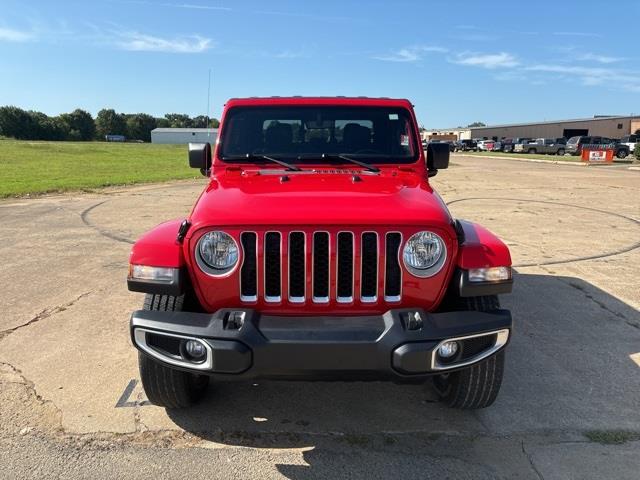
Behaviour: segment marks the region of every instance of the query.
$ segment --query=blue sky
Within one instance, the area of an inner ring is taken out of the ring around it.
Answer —
[[[211,114],[219,117],[223,103],[229,97],[281,95],[356,95],[406,97],[414,102],[420,123],[428,127],[451,127],[477,121],[495,123],[587,117],[597,114],[640,114],[640,1],[597,2],[577,1],[389,1],[109,0],[0,0],[0,105],[10,104],[55,115],[79,107],[94,113],[105,106],[124,112],[207,114],[207,71],[213,71]]]

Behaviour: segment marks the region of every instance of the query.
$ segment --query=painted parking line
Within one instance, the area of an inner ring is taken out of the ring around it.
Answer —
[[[131,379],[125,388],[123,392],[118,400],[115,405],[115,408],[130,408],[138,406],[147,406],[152,404],[147,400],[142,400],[138,401],[130,400],[131,396],[135,389],[139,381],[135,379]]]

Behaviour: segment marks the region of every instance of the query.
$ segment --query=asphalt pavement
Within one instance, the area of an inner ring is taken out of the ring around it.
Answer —
[[[503,389],[493,407],[473,412],[451,410],[437,403],[430,386],[381,383],[268,382],[216,384],[202,403],[186,411],[168,411],[148,404],[140,387],[136,356],[128,335],[128,316],[142,304],[142,295],[128,292],[125,283],[130,245],[139,235],[163,220],[186,216],[205,184],[205,179],[0,201],[0,262],[3,280],[0,322],[0,462],[3,478],[342,478],[639,478],[640,466],[640,179],[640,172],[617,167],[584,167],[453,156],[451,167],[431,180],[455,216],[479,222],[503,238],[511,248],[516,270],[514,293],[500,300],[515,316],[515,334],[509,347]]]

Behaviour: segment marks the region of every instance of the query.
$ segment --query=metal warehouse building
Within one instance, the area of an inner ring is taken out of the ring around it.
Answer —
[[[177,144],[200,143],[211,143],[212,145],[216,142],[218,131],[218,129],[198,128],[157,128],[151,131],[151,139],[152,143],[163,144]]]
[[[581,135],[592,135],[618,139],[623,136],[634,133],[640,129],[640,116],[594,116],[593,118],[516,124],[500,125],[471,128],[471,138],[493,138],[497,139],[518,137],[535,138],[556,138],[563,137],[568,138]]]
[[[426,129],[421,132],[421,138],[423,141],[436,140],[444,140],[446,141],[451,140],[455,141],[456,140],[471,139],[471,129],[467,128],[457,127],[459,128],[435,129]]]

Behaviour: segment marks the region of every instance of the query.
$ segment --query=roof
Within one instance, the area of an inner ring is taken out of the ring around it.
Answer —
[[[263,97],[231,98],[226,104],[227,108],[235,106],[254,105],[268,106],[273,105],[327,105],[325,106],[338,105],[373,106],[399,107],[412,108],[411,102],[406,99],[395,99],[384,97],[347,97],[343,96],[325,97],[306,97],[298,96],[282,97],[274,96],[272,97]]]
[[[591,118],[572,119],[536,122],[529,122],[510,124],[506,124],[490,125],[482,127],[469,127],[473,130],[479,130],[496,128],[515,127],[550,124],[565,123],[587,122],[611,120],[640,118],[637,116],[626,115],[624,116],[595,116]]]
[[[156,128],[151,131],[157,133],[194,133],[192,132],[199,133],[217,133],[218,129],[216,128]]]
[[[470,130],[476,127],[452,127],[450,128],[424,128],[424,131],[452,131],[466,131]]]

